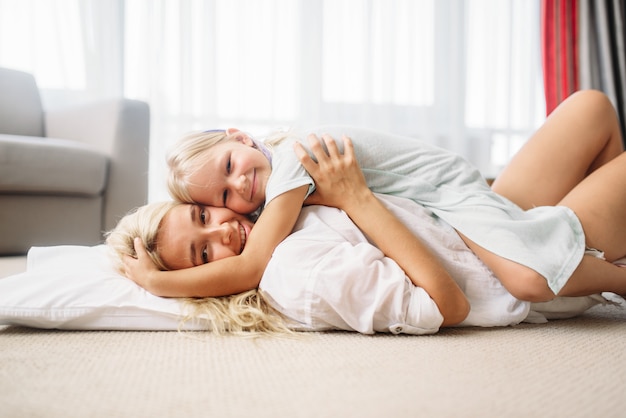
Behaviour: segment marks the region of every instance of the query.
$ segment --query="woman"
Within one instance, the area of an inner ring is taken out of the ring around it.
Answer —
[[[438,327],[457,324],[465,319],[470,312],[467,296],[445,268],[439,268],[436,263],[428,262],[434,258],[432,248],[428,248],[387,211],[364,185],[364,181],[351,152],[351,147],[348,142],[345,155],[340,155],[333,142],[327,142],[331,154],[328,158],[317,145],[312,146],[320,162],[319,167],[304,157],[303,162],[318,184],[318,202],[323,202],[343,208],[353,219],[376,243],[383,252],[398,262],[411,281],[413,286],[407,300],[400,297],[395,307],[403,307],[402,303],[410,305],[410,301],[420,300],[424,303],[417,303],[418,310],[430,300],[435,304],[436,309],[427,309],[428,312],[438,311],[442,318],[431,317],[431,322],[421,328],[427,332],[435,332]],[[621,152],[621,145],[615,147],[615,140],[621,140],[619,136],[598,135],[598,141],[590,140],[583,146],[587,148],[570,168],[573,175],[558,176],[546,187],[547,191],[532,198],[537,202],[552,200],[558,201],[567,188],[566,182],[575,177],[584,178],[591,171]],[[528,154],[528,150],[532,151],[541,146],[539,139],[547,143],[546,150],[563,137],[540,136],[536,135],[498,181],[501,193],[510,190],[505,186],[510,178],[518,183],[511,189],[512,193],[516,187],[524,188],[531,183],[516,180],[519,176],[515,167],[522,166],[535,172],[542,168],[543,154],[535,161],[533,156]],[[598,289],[626,294],[626,280],[614,281],[614,277],[623,277],[626,272],[605,261],[598,260],[615,271],[608,281],[603,278],[599,283],[591,284],[589,289],[608,286]],[[614,181],[614,176],[623,178],[626,169],[624,155],[607,165],[611,169],[602,171],[601,178]],[[567,162],[579,151],[577,146],[570,152],[555,154],[553,164],[543,170],[548,176],[558,174],[551,169]],[[384,324],[356,329],[363,332],[383,330],[391,330],[391,323]],[[160,243],[174,228],[168,228],[168,222],[163,222]],[[373,316],[372,322],[380,321],[381,316],[387,318],[388,311],[379,311]],[[331,321],[319,326],[340,327],[345,326]],[[427,274],[423,274],[422,265],[435,266]],[[432,256],[420,259],[415,258],[414,254],[429,254],[429,250]],[[420,328],[415,324],[407,323],[405,327]],[[306,260],[314,256],[308,252]],[[162,256],[167,256],[168,252],[162,252]],[[301,301],[296,296],[296,304]],[[358,317],[363,311],[353,315]],[[420,292],[422,297],[414,296]],[[324,301],[329,305],[329,298]],[[530,201],[530,196],[524,196]],[[475,325],[481,325],[479,320]]]

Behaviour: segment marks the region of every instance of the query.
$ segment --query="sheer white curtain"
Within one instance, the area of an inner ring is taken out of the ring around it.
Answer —
[[[70,99],[53,94],[61,90],[85,99],[117,94],[148,101],[151,107],[152,132],[150,200],[166,199],[164,157],[166,148],[186,131],[235,126],[260,136],[274,129],[335,123],[354,124],[421,138],[463,154],[491,177],[541,122],[544,114],[539,41],[539,1],[467,0],[169,0],[0,0],[0,65],[33,71],[46,92],[47,103]]]
[[[44,100],[47,105],[63,104],[69,102],[123,95],[122,74],[122,58],[123,33],[120,20],[123,10],[123,1],[35,0],[0,0],[0,65],[30,72],[34,74],[40,87],[44,90]]]

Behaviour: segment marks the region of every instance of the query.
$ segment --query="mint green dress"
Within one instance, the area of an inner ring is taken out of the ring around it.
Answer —
[[[565,284],[582,259],[585,249],[585,236],[579,220],[569,208],[561,206],[538,207],[525,211],[507,199],[492,191],[478,170],[459,155],[416,139],[359,128],[344,126],[326,126],[298,135],[302,144],[307,145],[306,134],[313,132],[319,135],[327,133],[336,139],[341,148],[341,137],[345,134],[352,139],[356,155],[370,189],[374,192],[408,198],[431,210],[433,214],[482,247],[498,255],[533,269],[545,277],[552,291],[557,294]],[[310,185],[310,192],[314,191],[314,182],[299,162],[293,150],[293,139],[282,142],[272,150],[272,171],[266,192],[266,203],[281,193],[306,184]]]

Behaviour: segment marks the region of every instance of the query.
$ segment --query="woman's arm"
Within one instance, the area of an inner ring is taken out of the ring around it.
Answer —
[[[355,156],[351,140],[344,136],[344,155],[340,153],[334,140],[327,136],[323,137],[328,151],[327,155],[316,136],[310,135],[311,150],[319,162],[313,161],[301,145],[297,144],[295,149],[300,161],[314,179],[316,184],[316,191],[306,202],[310,204],[321,204],[337,207],[345,211],[353,221],[378,247],[386,256],[396,261],[415,285],[424,289],[436,303],[444,319],[442,326],[456,325],[467,317],[470,307],[469,302],[459,287],[446,270],[415,235],[390,212],[382,204],[368,188]]]
[[[135,248],[138,256],[136,260],[129,256],[124,259],[125,275],[150,292],[158,296],[169,297],[212,297],[230,295],[252,289],[258,286],[266,266],[275,248],[291,231],[299,215],[308,185],[285,192],[273,199],[266,207],[257,221],[249,236],[245,247],[241,254],[194,267],[179,270],[163,271],[158,270],[151,260],[141,242],[135,239]]]

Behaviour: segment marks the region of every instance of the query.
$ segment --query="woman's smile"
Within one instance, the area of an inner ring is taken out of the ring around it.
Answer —
[[[238,223],[239,228],[240,240],[240,253],[243,252],[247,239],[247,232],[244,226],[240,223]]]

